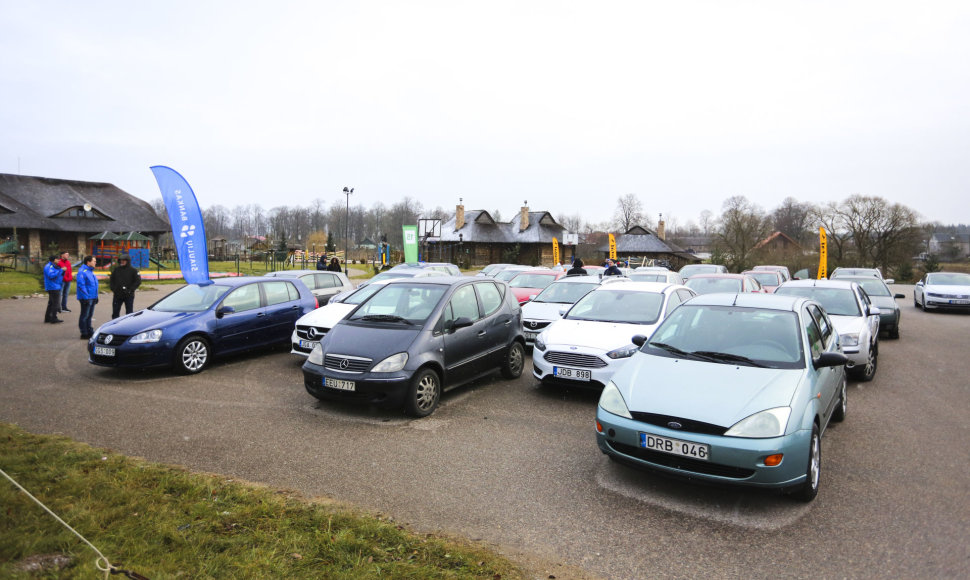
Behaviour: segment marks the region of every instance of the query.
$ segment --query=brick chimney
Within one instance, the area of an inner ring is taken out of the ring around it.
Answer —
[[[658,223],[657,232],[657,236],[660,240],[665,241],[665,223],[661,215],[661,217]]]
[[[526,201],[523,203],[525,204],[520,210],[520,231],[526,230],[529,226],[529,208]]]
[[[455,229],[456,231],[461,229],[465,223],[465,210],[460,197],[460,203],[456,206],[455,223]]]

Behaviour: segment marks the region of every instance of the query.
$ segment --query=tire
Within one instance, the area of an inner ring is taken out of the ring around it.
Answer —
[[[802,502],[810,502],[815,499],[818,493],[820,481],[821,467],[821,444],[819,430],[816,424],[812,430],[809,446],[809,452],[806,470],[806,481],[795,489],[791,495]]]
[[[423,369],[413,377],[405,403],[405,414],[414,417],[424,417],[430,415],[437,407],[440,401],[441,393],[441,381],[437,373],[429,369]]]
[[[515,379],[522,375],[525,363],[525,349],[521,342],[513,341],[509,348],[503,365],[501,371],[504,378],[511,379]]]
[[[878,341],[877,343],[870,345],[868,358],[866,364],[862,366],[858,366],[853,369],[853,377],[861,382],[867,382],[872,381],[875,376],[878,364]]]
[[[197,374],[207,367],[211,358],[211,347],[208,341],[204,337],[198,336],[190,336],[183,339],[176,348],[174,364],[176,371],[182,374]]]
[[[841,422],[845,419],[847,412],[847,382],[844,376],[841,384],[839,396],[839,401],[837,406],[833,412],[832,421]]]

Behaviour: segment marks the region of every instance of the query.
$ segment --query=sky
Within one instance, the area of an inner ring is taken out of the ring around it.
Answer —
[[[264,207],[346,204],[343,187],[354,187],[350,205],[392,204],[409,195],[430,211],[436,207],[496,210],[510,220],[524,203],[557,216],[581,214],[586,222],[610,221],[621,195],[636,194],[653,224],[660,213],[679,225],[696,220],[704,209],[719,215],[726,198],[740,194],[770,212],[786,197],[817,203],[840,201],[854,194],[874,195],[909,206],[928,221],[970,224],[970,1],[730,1],[332,1],[46,1],[0,0],[0,172],[111,183],[148,202],[161,197],[149,166],[167,164],[190,182],[202,207],[258,204]]]

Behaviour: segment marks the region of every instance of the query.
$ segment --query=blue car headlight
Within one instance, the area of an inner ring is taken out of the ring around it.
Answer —
[[[743,419],[730,428],[724,435],[727,436],[749,438],[764,438],[779,437],[785,434],[788,420],[791,413],[791,407],[779,407],[759,412]]]
[[[388,357],[376,365],[371,371],[384,373],[391,372],[396,372],[402,370],[408,361],[408,354],[406,352],[394,354]]]
[[[633,344],[630,344],[625,346],[615,349],[607,353],[607,356],[612,359],[628,358],[634,355],[640,348]]]
[[[599,401],[599,405],[603,410],[615,415],[631,419],[632,417],[619,390],[611,380],[603,390]]]
[[[148,331],[139,333],[133,336],[129,339],[129,343],[135,344],[154,343],[159,341],[162,336],[162,329],[155,329]]]

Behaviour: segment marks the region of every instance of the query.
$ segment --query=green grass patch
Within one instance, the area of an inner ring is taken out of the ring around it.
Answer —
[[[9,298],[13,296],[22,296],[45,292],[41,276],[37,274],[27,273],[8,270],[4,272],[0,273],[0,298]]]
[[[505,559],[477,546],[435,536],[415,534],[386,520],[327,505],[303,501],[294,494],[127,457],[81,444],[60,436],[37,436],[0,422],[0,467],[100,550],[113,565],[155,578],[522,578],[524,572]],[[0,476],[0,504],[5,512],[0,521],[0,578],[100,578],[94,565],[97,554],[5,479]],[[63,553],[73,559],[66,569],[39,574],[20,571],[18,564],[28,557]]]

